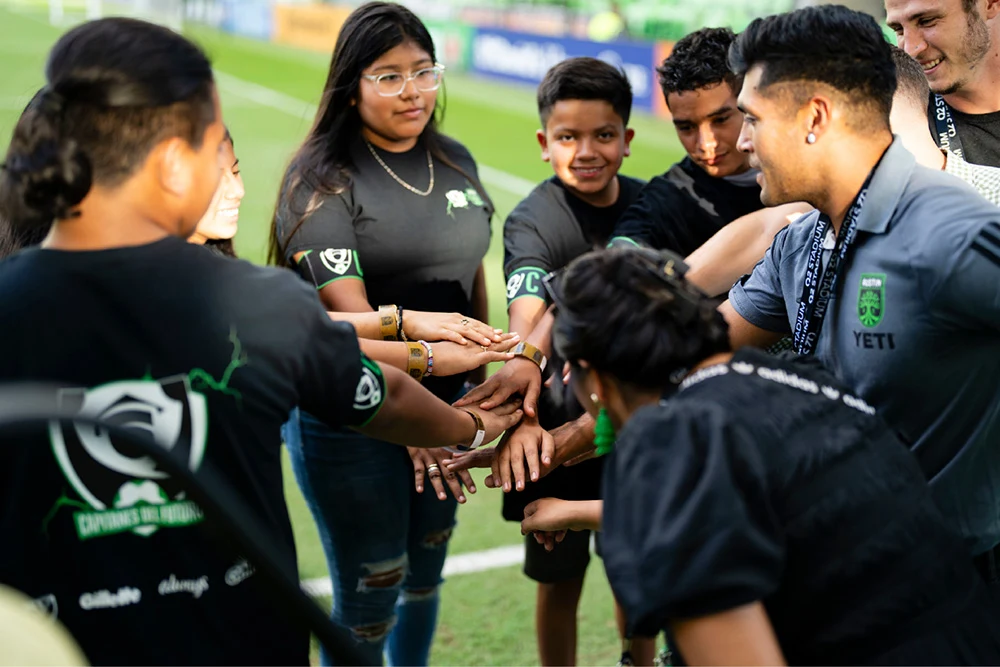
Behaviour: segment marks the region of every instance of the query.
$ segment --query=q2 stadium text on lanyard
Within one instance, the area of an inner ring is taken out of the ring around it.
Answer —
[[[821,215],[815,227],[802,294],[799,304],[793,335],[795,350],[800,354],[813,354],[837,283],[839,270],[856,235],[858,223],[867,194],[872,175],[870,174],[843,221],[827,266],[821,276],[824,241],[831,223],[827,217]]]
[[[946,101],[939,95],[934,95],[934,108],[935,138],[939,147],[945,149],[964,159],[962,142],[960,137],[950,109]]]

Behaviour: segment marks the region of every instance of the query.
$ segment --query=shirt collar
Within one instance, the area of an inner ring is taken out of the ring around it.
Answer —
[[[885,233],[916,165],[916,161],[912,154],[907,151],[897,136],[876,167],[869,186],[865,202],[858,220],[858,230],[873,234]]]

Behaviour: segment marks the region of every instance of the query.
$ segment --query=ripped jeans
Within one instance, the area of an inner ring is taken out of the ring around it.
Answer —
[[[428,483],[422,495],[415,492],[413,467],[406,448],[372,439],[347,429],[334,431],[313,417],[296,409],[282,429],[296,479],[316,522],[323,545],[333,585],[333,621],[350,630],[371,664],[381,664],[384,651],[390,665],[427,665],[436,625],[442,572],[449,538],[455,525],[457,503],[450,495],[446,501],[439,501]],[[329,656],[321,650],[321,665],[331,665]]]

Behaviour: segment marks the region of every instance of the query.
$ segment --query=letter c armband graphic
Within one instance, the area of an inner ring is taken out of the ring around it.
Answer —
[[[545,295],[542,280],[549,272],[537,267],[523,267],[512,272],[507,280],[506,293],[508,306],[516,300],[525,297],[534,297],[545,301]]]

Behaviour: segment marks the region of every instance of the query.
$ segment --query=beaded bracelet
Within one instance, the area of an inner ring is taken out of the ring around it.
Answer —
[[[434,358],[433,351],[431,345],[425,341],[421,340],[417,342],[422,345],[425,349],[427,354],[427,369],[425,375],[427,376],[431,376],[433,372]]]

